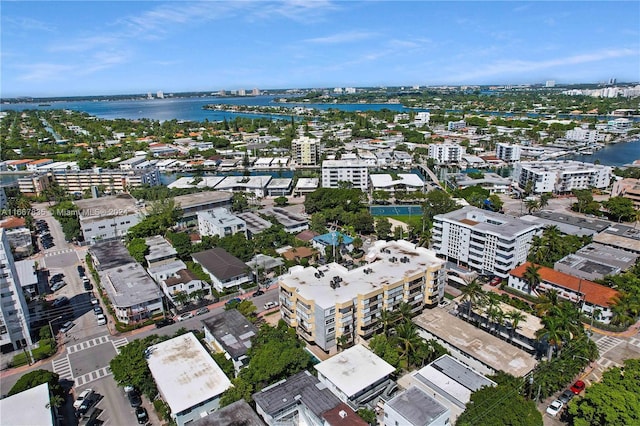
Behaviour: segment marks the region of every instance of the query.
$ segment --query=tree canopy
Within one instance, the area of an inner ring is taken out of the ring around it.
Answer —
[[[38,386],[44,383],[48,383],[50,393],[62,396],[62,389],[59,383],[59,375],[47,370],[38,369],[25,374],[18,379],[18,380],[8,392],[8,396],[10,396]]]

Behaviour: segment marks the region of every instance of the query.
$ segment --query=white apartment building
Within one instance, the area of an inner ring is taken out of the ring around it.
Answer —
[[[96,198],[78,200],[74,202],[78,208],[79,214],[79,222],[84,238],[86,242],[94,243],[101,240],[109,240],[124,237],[130,228],[141,221],[142,214],[135,199],[130,194],[118,194],[118,195]]]
[[[0,348],[11,351],[26,347],[31,347],[32,343],[28,326],[28,309],[16,269],[9,242],[5,230],[0,227]]]
[[[595,143],[602,139],[600,137],[599,130],[592,130],[587,128],[577,127],[567,131],[565,137],[567,140],[584,142]]]
[[[4,187],[0,187],[0,210],[6,209],[8,204],[8,199],[7,199]]]
[[[430,113],[428,112],[418,112],[415,117],[414,120],[414,124],[419,127],[425,125],[429,125],[430,119]]]
[[[419,312],[426,306],[436,306],[444,296],[445,275],[444,266],[445,262],[432,251],[402,240],[389,242],[379,241],[369,249],[364,266],[350,270],[336,263],[318,267],[295,266],[279,278],[281,316],[305,340],[316,344],[327,352],[335,349],[337,340],[341,336],[346,336],[348,340],[358,343],[359,339],[368,339],[381,328],[380,318],[383,310],[393,311],[403,302],[409,304],[413,312]]]
[[[460,162],[462,160],[462,156],[464,152],[464,147],[456,144],[432,144],[428,146],[428,154],[429,158],[436,160],[439,164],[456,163]]]
[[[465,121],[463,120],[459,120],[461,121],[449,121],[447,127],[448,131],[455,131],[460,130],[466,127],[467,126]]]
[[[547,161],[525,162],[515,164],[512,176],[513,181],[522,189],[526,188],[528,184],[532,183],[532,192],[537,193],[551,192],[556,193],[566,193],[576,189],[598,188],[603,189],[608,187],[611,179],[612,167],[574,161],[565,160],[563,161]]]
[[[533,236],[542,233],[542,225],[529,223],[512,216],[496,213],[470,206],[466,206],[461,209],[446,214],[434,216],[432,248],[439,256],[483,273],[491,273],[503,278],[507,277],[511,269],[526,261]]]
[[[227,236],[233,235],[237,233],[241,233],[246,236],[246,222],[233,214],[227,209],[222,207],[205,211],[197,212],[199,232],[201,236],[217,236],[221,238]]]
[[[356,160],[325,160],[322,164],[322,187],[329,188],[338,188],[340,182],[347,182],[352,184],[353,188],[361,189],[362,191],[366,191],[368,186],[368,171],[366,163]]]
[[[89,190],[94,186],[102,189],[106,192],[112,194],[120,192],[128,192],[129,189],[147,185],[152,186],[160,185],[160,175],[158,169],[154,167],[144,170],[127,170],[129,171],[95,168],[91,170],[82,170],[78,171],[70,170],[57,170],[49,174],[58,185],[63,188],[69,193],[73,193],[82,194],[84,190]],[[25,187],[25,191],[37,193],[38,187],[30,188]]]
[[[521,157],[521,145],[514,145],[503,143],[496,143],[496,157],[501,160],[507,162],[512,162],[519,161]]]
[[[292,149],[293,157],[297,165],[316,165],[318,160],[319,144],[319,140],[304,136],[299,138],[292,140]]]

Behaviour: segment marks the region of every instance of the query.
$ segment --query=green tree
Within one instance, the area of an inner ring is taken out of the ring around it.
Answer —
[[[603,206],[608,212],[611,217],[618,222],[621,222],[622,220],[631,221],[636,219],[636,210],[631,199],[619,196],[615,197],[612,197],[608,200],[602,203]]]
[[[471,313],[473,305],[477,303],[482,303],[485,298],[485,293],[477,279],[474,279],[466,285],[462,290],[462,296],[461,301],[467,304],[467,318],[471,319]]]
[[[189,237],[190,236],[183,232],[178,233],[168,232],[166,236],[171,243],[171,244],[177,252],[178,257],[183,260],[190,260],[191,258],[192,246],[191,241]]]
[[[387,217],[378,217],[375,222],[375,227],[376,233],[379,239],[387,240],[390,238],[391,228],[391,224]]]
[[[53,394],[61,395],[62,390],[59,383],[59,375],[47,370],[38,369],[25,374],[21,376],[8,392],[8,396],[10,396],[38,386],[44,383],[48,383],[50,392]]]
[[[127,247],[129,254],[139,263],[144,265],[146,262],[145,257],[149,252],[149,248],[146,244],[145,240],[142,238],[133,238],[128,242]]]
[[[242,399],[243,399],[247,402],[251,402],[251,397],[254,392],[254,386],[246,380],[241,377],[238,377],[231,380],[233,386],[226,390],[222,395],[220,399],[220,407],[224,407]]]
[[[444,214],[456,210],[460,208],[456,201],[452,199],[450,195],[444,191],[440,190],[432,190],[427,193],[423,205],[423,212],[430,223],[435,215]]]
[[[527,283],[529,288],[529,292],[536,291],[537,287],[541,283],[542,279],[539,272],[540,266],[533,264],[529,264],[526,268],[523,274],[523,278]]]
[[[568,412],[570,424],[577,426],[602,425],[622,426],[640,424],[640,359],[629,359],[624,361],[624,367],[614,367],[604,372],[600,381],[594,383],[586,389],[583,397],[572,400],[569,405]]]
[[[288,200],[287,197],[283,196],[279,196],[281,197],[277,197],[273,200],[275,204],[275,205],[280,207],[285,206],[288,204]]]
[[[486,386],[474,392],[465,410],[456,421],[456,426],[493,426],[497,425],[518,426],[541,426],[543,423],[541,414],[533,401],[526,399],[516,391],[524,386],[524,378],[516,378],[505,373],[501,373],[497,376],[490,377],[498,384],[494,386]]]
[[[234,192],[232,198],[232,211],[237,212],[243,212],[249,209],[249,203],[246,194],[239,192]]]
[[[138,389],[146,395],[151,398],[155,397],[157,390],[152,376],[145,358],[145,350],[159,337],[153,335],[143,339],[133,340],[123,347],[120,348],[120,353],[113,358],[110,362],[110,368],[113,373],[113,376],[118,385],[123,386],[131,385]]]

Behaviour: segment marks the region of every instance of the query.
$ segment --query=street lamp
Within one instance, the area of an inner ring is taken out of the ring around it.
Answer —
[[[57,320],[62,318],[62,316],[58,316],[58,317],[52,319],[48,321],[51,333],[51,338],[54,339],[55,342],[56,340],[53,330],[52,326],[52,322],[56,321]]]

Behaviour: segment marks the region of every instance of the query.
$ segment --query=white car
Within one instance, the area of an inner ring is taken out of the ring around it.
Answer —
[[[94,392],[93,391],[90,387],[81,392],[78,396],[76,400],[74,401],[73,406],[76,410],[80,407],[84,399],[85,399]]]
[[[177,319],[179,321],[183,321],[194,317],[194,314],[190,312],[186,312],[178,316]]]
[[[556,416],[562,409],[564,405],[561,401],[556,399],[547,407],[546,412],[552,416]]]
[[[99,325],[106,325],[107,321],[105,315],[103,314],[98,314],[96,317],[98,326]]]

